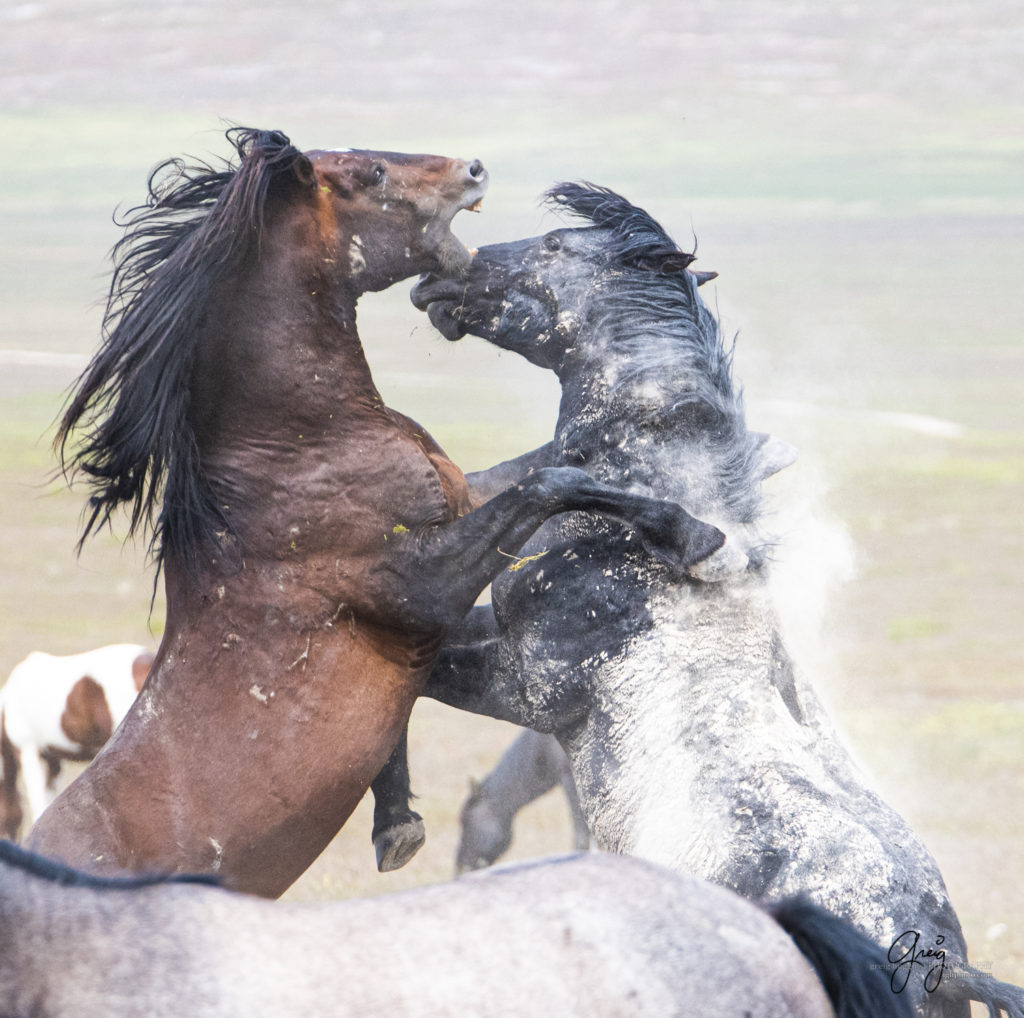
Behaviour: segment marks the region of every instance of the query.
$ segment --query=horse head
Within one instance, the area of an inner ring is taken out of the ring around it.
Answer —
[[[693,270],[694,254],[680,249],[651,215],[608,189],[588,184],[561,183],[547,193],[548,205],[586,221],[586,225],[557,228],[534,238],[480,247],[464,279],[426,275],[413,288],[412,299],[447,340],[457,340],[469,332],[557,373],[564,389],[557,442],[562,451],[603,481],[647,488],[680,500],[688,510],[725,528],[753,524],[759,512],[761,479],[785,465],[778,445],[746,430],[741,394],[731,378],[732,353],[697,289],[717,274]],[[741,542],[753,556],[760,539],[751,534]]]
[[[358,293],[383,289],[398,280],[420,272],[435,271],[458,278],[470,265],[470,254],[449,230],[453,217],[462,209],[478,210],[487,187],[488,174],[479,160],[452,159],[439,156],[356,150],[306,152],[300,169],[317,222],[337,255],[338,275],[349,277]]]
[[[192,565],[201,549],[238,559],[230,540],[235,527],[208,478],[210,466],[232,479],[216,458],[225,433],[238,434],[253,405],[262,406],[261,423],[272,428],[309,409],[309,391],[293,384],[301,356],[314,359],[322,377],[329,362],[365,390],[372,386],[355,333],[355,302],[359,295],[421,272],[464,273],[471,255],[449,230],[458,210],[479,206],[489,178],[480,161],[368,151],[299,151],[281,131],[232,128],[227,135],[236,155],[221,167],[169,159],[150,174],[147,201],[125,214],[103,326],[103,344],[75,389],[62,418],[56,445],[66,472],[84,474],[93,490],[82,539],[109,522],[118,506],[130,510],[129,534],[148,529],[157,566],[169,555]],[[75,430],[85,439],[71,451],[68,440]],[[304,346],[292,340],[299,332],[310,339]]]

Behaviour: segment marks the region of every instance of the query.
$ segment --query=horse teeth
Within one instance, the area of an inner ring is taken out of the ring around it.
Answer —
[[[482,209],[482,198],[476,201],[473,205],[467,207],[467,211],[476,212],[480,212]]]

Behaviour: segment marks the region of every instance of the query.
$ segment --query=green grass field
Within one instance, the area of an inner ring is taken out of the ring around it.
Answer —
[[[286,129],[300,147],[356,145],[480,156],[493,174],[484,216],[457,219],[456,230],[469,245],[538,233],[547,222],[536,196],[558,178],[586,178],[615,187],[654,213],[685,246],[697,235],[701,266],[721,272],[712,292],[727,333],[738,333],[736,372],[746,387],[750,425],[798,444],[802,459],[772,483],[795,644],[865,767],[921,834],[942,867],[977,963],[1024,983],[1024,642],[1021,638],[1024,477],[1024,140],[1011,4],[998,2],[936,10],[915,1],[896,22],[872,2],[831,15],[807,4],[724,4],[715,12],[658,4],[543,7],[498,4],[485,14],[455,2],[429,17],[412,3],[385,0],[370,18],[349,5],[308,4],[301,14],[222,3],[143,14],[118,0],[77,5],[62,2],[14,7],[0,15],[0,130],[6,142],[0,161],[0,673],[34,648],[66,653],[113,640],[157,641],[163,616],[144,551],[105,534],[74,555],[83,496],[56,481],[50,440],[66,387],[97,341],[115,207],[141,200],[147,170],[167,155],[225,153],[220,119]],[[553,379],[476,341],[446,345],[414,310],[403,284],[360,305],[360,331],[386,400],[420,420],[466,470],[483,467],[549,438],[558,398]],[[482,776],[513,731],[424,702],[413,715],[413,776],[429,831],[427,847],[405,871],[384,877],[374,873],[366,803],[290,896],[340,898],[447,878],[451,872],[458,809],[470,775]],[[521,815],[513,854],[521,857],[570,845],[563,804],[550,797]],[[21,351],[60,354],[48,364],[28,364]]]

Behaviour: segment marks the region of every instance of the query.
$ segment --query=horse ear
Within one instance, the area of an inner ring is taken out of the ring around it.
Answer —
[[[665,275],[669,275],[684,271],[695,260],[695,255],[672,249],[666,249],[644,255],[636,259],[635,266],[641,269]]]
[[[768,434],[760,433],[755,436],[758,440],[758,456],[761,480],[767,479],[794,463],[799,456],[797,448],[789,443]]]
[[[300,153],[293,163],[292,169],[295,176],[300,185],[310,190],[316,185],[317,179],[315,170],[311,161],[308,157]]]
[[[696,255],[690,253],[678,251],[674,251],[666,254],[659,259],[658,271],[664,274],[674,274],[680,272],[685,271],[688,267],[695,259]]]
[[[719,274],[715,271],[707,271],[691,270],[691,274],[695,277],[697,286],[701,286],[710,281],[718,277]]]

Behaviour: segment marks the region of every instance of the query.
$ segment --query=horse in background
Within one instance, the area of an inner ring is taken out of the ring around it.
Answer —
[[[803,902],[790,902],[764,911],[728,891],[635,859],[587,854],[483,871],[445,884],[369,899],[297,904],[265,901],[179,877],[122,879],[87,876],[0,842],[0,1006],[4,1013],[51,1018],[136,1018],[301,1018],[320,1013],[352,1018],[390,1014],[416,1018],[458,1018],[470,1014],[507,1018],[533,1018],[539,1007],[562,1018],[664,1018],[695,1013],[714,1018],[751,1014],[775,1018],[910,1018],[905,997],[892,993],[883,953],[850,926]]]
[[[229,887],[279,896],[329,843],[390,759],[445,636],[537,527],[552,514],[583,509],[626,521],[667,570],[681,572],[718,551],[725,536],[675,505],[606,488],[573,468],[544,471],[475,508],[461,472],[420,426],[384,404],[372,378],[356,325],[357,298],[421,271],[463,274],[472,257],[449,229],[457,212],[480,205],[488,177],[480,161],[360,150],[299,151],[282,132],[235,128],[227,132],[237,159],[222,168],[171,161],[153,172],[146,203],[128,213],[115,260],[100,349],[78,382],[59,427],[57,446],[67,473],[85,478],[92,492],[82,540],[127,508],[130,533],[146,531],[166,589],[166,629],[146,685],[115,734],[82,775],[59,795],[29,833],[29,846],[97,874],[146,870],[216,872]],[[408,829],[409,813],[400,811],[378,836]]]
[[[580,806],[568,758],[555,737],[525,729],[517,737],[482,781],[471,781],[470,793],[460,809],[460,832],[455,868],[457,874],[491,865],[507,851],[512,841],[513,820],[519,811],[555,787],[560,787],[566,799],[573,830],[573,847],[582,850],[590,846],[590,833]]]
[[[24,815],[16,783],[20,769],[28,806],[28,824],[34,823],[52,799],[63,761],[85,762],[94,758],[130,708],[147,677],[155,655],[139,644],[114,644],[75,655],[59,656],[33,651],[13,669],[0,692],[0,829],[9,838],[16,839]]]
[[[481,248],[466,279],[422,278],[412,298],[448,340],[470,332],[558,374],[563,393],[553,443],[469,481],[481,487],[554,464],[571,465],[624,490],[670,498],[721,528],[747,565],[712,584],[671,580],[646,568],[628,534],[611,524],[585,535],[572,515],[548,522],[523,549],[523,567],[495,579],[491,605],[476,608],[446,646],[428,682],[427,694],[448,704],[556,735],[569,757],[583,812],[599,846],[700,876],[762,903],[798,893],[850,921],[897,956],[909,953],[907,991],[921,1011],[937,1007],[946,1018],[967,1018],[971,999],[1024,1016],[1024,992],[967,966],[967,946],[937,865],[906,822],[878,796],[852,759],[811,686],[787,653],[768,583],[770,541],[761,531],[762,481],[792,458],[773,440],[747,430],[741,395],[732,380],[732,354],[697,289],[705,276],[650,215],[614,192],[590,184],[560,184],[547,195],[553,207],[581,218],[587,225],[553,230],[541,237]],[[942,952],[945,978],[915,961],[906,931],[916,932],[921,951]]]

